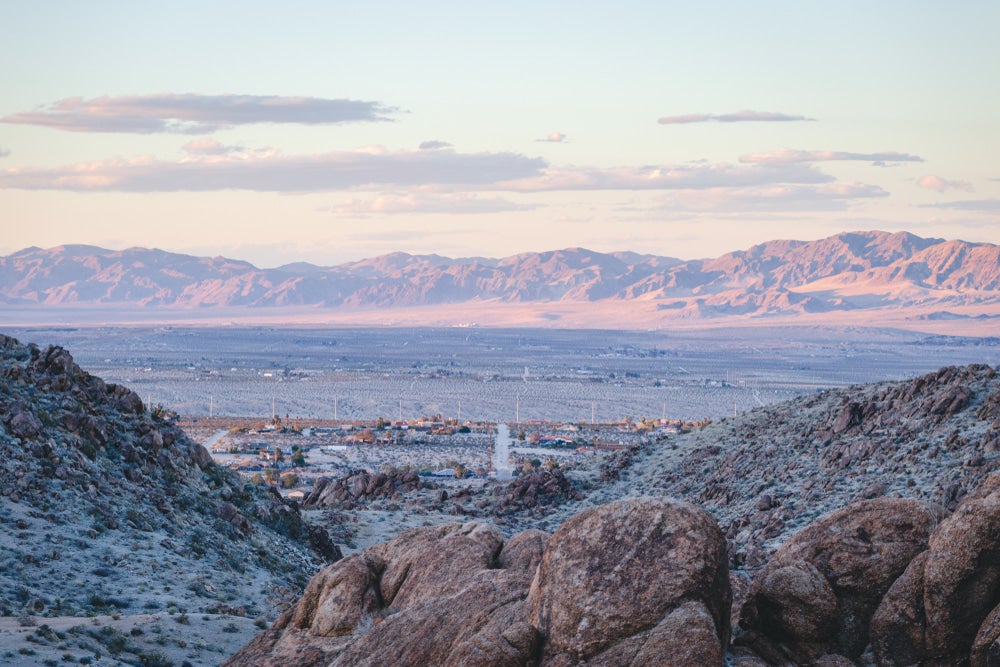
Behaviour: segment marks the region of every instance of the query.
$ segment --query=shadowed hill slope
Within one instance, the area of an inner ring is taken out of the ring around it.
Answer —
[[[299,588],[316,567],[340,556],[324,532],[307,527],[295,507],[265,489],[243,484],[239,478],[214,463],[204,447],[191,441],[160,411],[149,412],[135,393],[82,371],[66,350],[55,346],[43,349],[0,335],[0,564],[0,611],[5,615],[25,613],[65,615],[179,609],[257,614],[268,612],[269,604]]]

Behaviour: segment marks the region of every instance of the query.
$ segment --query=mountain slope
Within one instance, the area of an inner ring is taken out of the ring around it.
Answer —
[[[136,614],[165,609],[256,615],[270,611],[269,596],[300,588],[310,570],[339,554],[324,532],[306,526],[296,508],[263,488],[243,483],[236,475],[216,465],[204,447],[189,440],[161,411],[148,411],[137,394],[82,371],[63,348],[27,346],[0,335],[0,561],[0,616],[28,612],[48,616],[78,616],[97,613]]]
[[[512,304],[601,303],[652,302],[666,315],[679,317],[750,316],[876,308],[947,307],[1000,304],[1000,245],[927,239],[910,234],[869,231],[845,233],[816,241],[773,241],[711,259],[686,261],[627,252],[607,254],[575,248],[496,259],[476,258],[454,259],[433,255],[392,254],[326,268],[297,262],[275,269],[260,269],[248,263],[222,258],[203,258],[139,248],[113,251],[87,246],[65,246],[49,249],[29,248],[0,259],[0,301],[13,305],[105,305],[179,308],[308,306],[349,310],[492,302]]]

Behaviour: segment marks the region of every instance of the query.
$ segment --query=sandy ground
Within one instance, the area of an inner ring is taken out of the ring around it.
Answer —
[[[184,615],[156,614],[144,614],[128,616],[57,617],[28,616],[0,618],[0,664],[10,667],[65,664],[88,664],[108,667],[126,664],[140,664],[145,657],[146,664],[203,667],[218,665],[244,645],[261,629],[252,619],[223,615],[197,614]]]

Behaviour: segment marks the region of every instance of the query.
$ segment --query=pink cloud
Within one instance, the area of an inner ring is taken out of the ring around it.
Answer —
[[[834,181],[832,177],[806,165],[765,165],[749,167],[724,163],[712,164],[694,164],[609,168],[546,168],[537,176],[497,183],[492,189],[528,192],[575,190],[668,190],[750,186],[783,183],[821,183]]]
[[[925,175],[916,180],[917,187],[942,193],[948,190],[959,190],[967,192],[974,192],[973,186],[967,181],[945,179],[935,175]]]
[[[881,166],[889,162],[924,162],[922,157],[905,153],[893,152],[864,153],[833,151],[780,149],[775,151],[755,153],[744,155],[738,159],[742,163],[775,165],[827,161],[869,161]]]
[[[390,151],[374,146],[363,150],[292,156],[270,151],[224,155],[204,155],[173,162],[144,157],[127,160],[118,159],[81,163],[57,167],[16,168],[0,171],[0,188],[51,190],[142,192],[205,191],[232,189],[278,192],[313,192],[403,186],[438,185],[466,188],[488,186],[497,181],[537,176],[546,165],[544,160],[511,153],[458,153],[451,151]]]
[[[925,208],[933,208],[966,211],[993,214],[1000,212],[1000,199],[982,199],[980,200],[965,200],[921,205]]]
[[[420,143],[418,148],[421,150],[438,150],[452,147],[450,143],[444,141],[438,140],[429,140]]]
[[[567,136],[560,132],[552,132],[544,138],[538,139],[535,141],[541,142],[562,143],[567,141]]]
[[[213,138],[193,140],[185,144],[182,148],[185,152],[196,155],[223,155],[235,152],[240,152],[244,150],[242,146],[227,146],[222,144]]]
[[[332,209],[335,213],[346,216],[365,217],[372,215],[418,214],[485,214],[536,209],[537,205],[522,204],[495,197],[483,197],[468,192],[442,195],[424,194],[383,194],[371,199],[352,199],[336,204]]]
[[[860,200],[885,197],[890,194],[879,186],[848,182],[834,182],[819,184],[783,184],[767,186],[738,188],[715,188],[703,190],[683,190],[672,193],[664,199],[664,207],[672,211],[735,213],[745,212],[830,211],[845,210],[851,200]]]
[[[162,133],[204,134],[229,126],[258,123],[328,124],[351,122],[387,120],[399,110],[375,102],[354,100],[275,96],[174,94],[163,93],[142,96],[102,97],[87,100],[79,97],[63,99],[34,111],[17,113],[0,118],[0,122],[31,125],[78,132]]]
[[[707,122],[733,123],[738,122],[783,122],[814,121],[815,119],[800,115],[794,115],[777,112],[767,112],[748,110],[742,110],[737,112],[722,114],[690,114],[662,117],[657,122],[664,125],[677,124],[683,124]]]

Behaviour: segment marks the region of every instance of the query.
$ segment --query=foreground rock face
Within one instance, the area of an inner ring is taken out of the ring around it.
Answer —
[[[686,665],[817,665],[836,666],[969,665],[985,667],[1000,664],[1000,476],[992,475],[943,521],[938,507],[913,499],[883,498],[856,502],[817,521],[788,540],[753,578],[741,609],[735,647],[729,651],[731,593],[725,541],[713,517],[693,505],[669,499],[630,499],[591,508],[566,521],[551,537],[539,531],[525,531],[504,542],[494,527],[477,523],[415,529],[326,568],[311,581],[300,601],[226,664],[231,665],[451,665],[455,666]]]
[[[664,499],[639,499],[619,502],[587,510],[566,522],[554,535],[543,556],[528,598],[531,625],[545,638],[543,655],[545,664],[572,664],[601,655],[604,662],[635,664],[636,657],[647,653],[650,657],[689,652],[707,663],[720,662],[729,636],[729,613],[730,597],[725,539],[709,513],[686,503]],[[680,627],[696,628],[692,634],[675,632]]]
[[[721,665],[729,633],[729,592],[724,538],[709,514],[686,503],[664,499],[641,499],[613,503],[589,510],[563,525],[550,539],[539,531],[525,531],[504,543],[494,527],[475,523],[415,529],[326,568],[311,581],[299,603],[230,660],[227,665],[450,665],[454,666],[604,664],[663,664],[664,656],[674,656],[672,664]]]
[[[779,549],[755,579],[741,613],[741,626],[747,630],[744,641],[773,662],[791,661],[796,664],[806,664],[828,654],[839,654],[857,660],[868,644],[870,620],[885,593],[914,557],[927,547],[928,539],[937,519],[937,510],[926,503],[909,499],[881,498],[855,503],[822,519],[794,536]]]
[[[915,559],[888,592],[878,609],[872,622],[872,644],[879,662],[884,665],[931,664],[962,664],[970,660],[972,665],[996,665],[1000,656],[1000,497],[1000,475],[994,475],[941,524],[931,537],[928,550]]]
[[[912,500],[887,498],[855,503],[825,518],[788,540],[757,576],[741,612],[741,625],[745,631],[736,643],[753,648],[755,664],[877,665],[883,667],[911,665],[969,665],[984,667],[1000,664],[1000,474],[993,474],[958,506],[955,512],[938,523],[940,508]]]

